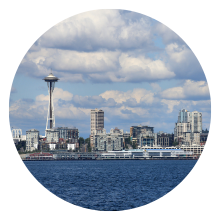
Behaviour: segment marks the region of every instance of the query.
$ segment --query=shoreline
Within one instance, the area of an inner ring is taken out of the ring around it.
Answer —
[[[198,158],[98,158],[96,159],[22,159],[22,161],[76,161],[89,160],[94,161],[111,160],[198,160]]]

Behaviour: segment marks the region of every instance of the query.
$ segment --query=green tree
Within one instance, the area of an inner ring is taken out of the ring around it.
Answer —
[[[175,141],[171,144],[174,146],[180,145],[179,144],[179,142]]]
[[[125,149],[128,149],[128,144],[131,145],[132,145],[132,143],[130,139],[131,138],[126,138],[124,139]]]
[[[79,140],[79,147],[81,147],[84,143],[85,142],[83,137],[80,137]]]
[[[22,141],[18,142],[18,144],[16,146],[17,151],[18,151],[22,148],[23,148],[25,152],[26,148],[26,141]]]
[[[132,145],[130,138],[126,138],[124,139],[125,141],[125,145],[129,144]]]
[[[85,141],[85,143],[89,144],[87,145],[88,149],[88,152],[91,152],[90,139],[91,138],[86,138]]]

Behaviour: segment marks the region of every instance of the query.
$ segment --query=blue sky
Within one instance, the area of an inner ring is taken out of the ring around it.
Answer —
[[[71,17],[57,24],[36,40],[24,57],[17,71],[13,82],[10,99],[10,125],[14,128],[20,128],[24,131],[33,128],[38,129],[43,136],[45,131],[48,102],[48,96],[47,85],[42,79],[51,72],[61,80],[55,85],[54,100],[56,126],[74,126],[78,128],[81,136],[85,138],[89,136],[90,126],[90,109],[98,108],[105,111],[105,127],[108,132],[114,126],[129,132],[130,126],[139,124],[153,126],[156,132],[161,131],[172,133],[177,119],[178,111],[182,108],[192,111],[196,110],[203,113],[203,128],[209,128],[211,109],[209,90],[204,73],[197,59],[189,47],[182,39],[166,26],[149,17],[134,12],[118,10],[98,10],[84,13]]]

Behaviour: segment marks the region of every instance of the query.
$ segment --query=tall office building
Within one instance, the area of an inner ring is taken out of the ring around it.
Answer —
[[[197,111],[192,111],[194,112],[189,112],[188,119],[188,120],[191,124],[191,131],[194,132],[198,132],[202,133],[202,113]]]
[[[91,115],[90,113],[91,118],[90,127],[90,143],[93,148],[93,132],[98,129],[103,129],[104,127],[104,112],[103,110],[99,110],[96,108],[95,110],[91,110]]]
[[[178,121],[176,124],[175,122],[174,135],[174,139],[177,141],[179,138],[183,138],[184,133],[187,132],[191,132],[191,123],[187,122],[185,123],[180,123],[182,122],[178,123]]]
[[[188,121],[189,112],[185,109],[183,109],[179,111],[178,120],[177,124],[178,123],[187,123]]]
[[[96,108],[95,110],[91,110],[91,125],[90,123],[91,127],[90,132],[92,134],[94,130],[100,129],[104,128],[104,112],[103,110],[99,110]]]
[[[194,133],[198,132],[201,133],[202,131],[202,113],[197,111],[189,112],[185,109],[183,109],[179,111],[178,120],[176,124],[175,122],[174,134],[174,138],[176,141],[180,140],[184,140],[184,139],[186,136],[185,132],[190,133]]]

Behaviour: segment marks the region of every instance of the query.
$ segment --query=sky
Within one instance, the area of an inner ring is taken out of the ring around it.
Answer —
[[[71,17],[55,25],[34,42],[22,60],[15,75],[10,96],[10,122],[11,128],[21,128],[24,135],[28,129],[34,128],[39,130],[41,135],[45,134],[47,112],[49,98],[47,84],[42,79],[51,72],[60,79],[55,85],[54,96],[54,106],[56,126],[75,127],[79,129],[79,136],[86,138],[90,136],[90,110],[96,108],[104,110],[105,118],[105,128],[107,132],[116,127],[129,132],[131,126],[142,124],[154,127],[155,132],[161,131],[173,133],[179,110],[184,108],[190,111],[198,111],[203,113],[203,129],[209,128],[211,113],[211,106],[209,90],[204,72],[195,55],[181,37],[160,22],[141,14],[129,11],[117,10],[98,10],[84,13]]]

